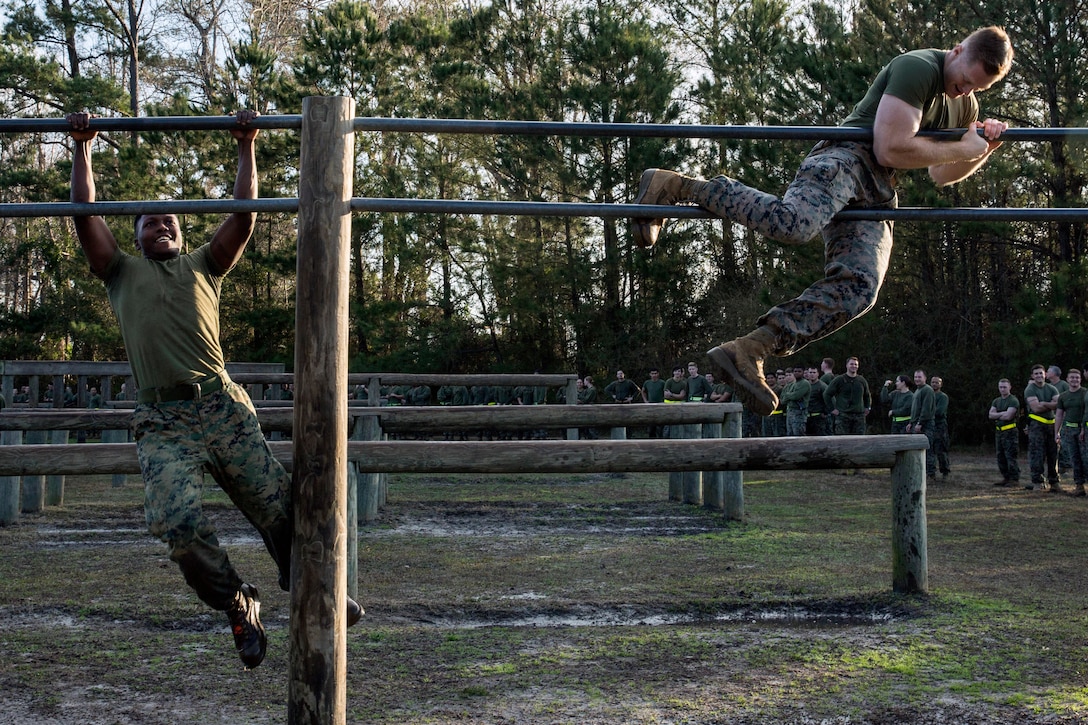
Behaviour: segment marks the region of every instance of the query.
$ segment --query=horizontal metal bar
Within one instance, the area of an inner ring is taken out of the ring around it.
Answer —
[[[385,132],[547,136],[693,138],[724,139],[835,140],[869,141],[872,137],[872,129],[840,126],[777,126],[578,122],[456,119],[421,119],[374,117],[358,117],[353,120],[353,129],[358,132],[378,131]],[[90,128],[97,131],[170,131],[225,130],[237,126],[233,116],[162,116],[158,117],[108,117],[91,119]],[[1011,141],[1047,141],[1088,136],[1088,127],[1068,128],[1012,128],[1003,134],[1001,139]],[[64,118],[35,119],[0,119],[0,133],[67,132],[70,127]],[[301,129],[302,115],[269,115],[256,118],[248,125],[260,129]],[[922,131],[923,136],[952,139],[960,137],[965,129]]]
[[[287,213],[297,212],[299,203],[297,198],[265,198],[257,199],[150,200],[146,201],[126,201],[83,203],[55,202],[8,204],[0,204],[0,217],[29,217],[50,216],[54,217],[75,216],[110,216],[148,214],[183,214],[187,213],[202,214],[231,213],[248,211],[270,213],[280,212]]]
[[[92,118],[89,125],[90,130],[103,132],[112,131],[174,131],[227,130],[238,127],[234,116],[219,116],[186,116],[110,117]],[[27,118],[17,119],[0,119],[0,133],[60,132],[66,133],[72,129],[64,118],[36,119]],[[270,129],[301,129],[302,115],[268,115],[258,117],[249,122],[249,127],[263,130]]]
[[[715,217],[699,207],[619,204],[527,202],[362,197],[351,199],[350,208],[357,212],[447,214],[548,217],[649,218],[706,219]],[[0,218],[11,217],[110,216],[155,213],[228,213],[250,211],[269,213],[296,213],[299,199],[293,198],[248,199],[97,202],[89,205],[58,202],[11,204],[0,204]],[[964,208],[905,207],[897,209],[874,208],[844,210],[835,217],[839,221],[859,220],[926,221],[1043,222],[1047,221],[1088,222],[1088,208]]]

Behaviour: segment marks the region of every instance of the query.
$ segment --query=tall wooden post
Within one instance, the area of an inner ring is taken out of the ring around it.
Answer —
[[[721,471],[723,486],[723,512],[726,520],[743,520],[744,516],[743,473],[739,470],[733,471]],[[738,439],[742,438],[743,412],[727,413],[723,427],[723,437]]]
[[[293,496],[295,531],[292,553],[288,723],[295,724],[342,725],[346,722],[347,458],[347,336],[350,230],[354,148],[353,128],[354,100],[344,97],[308,97],[303,102],[298,216]]]
[[[893,555],[893,591],[907,593],[928,593],[928,540],[926,506],[925,450],[897,451],[894,465],[891,471],[892,485],[893,517],[892,547]]]
[[[20,512],[19,506],[20,502],[21,476],[0,476],[0,525],[13,523],[17,520]],[[0,445],[21,445],[23,434],[20,430],[8,431],[0,431]]]

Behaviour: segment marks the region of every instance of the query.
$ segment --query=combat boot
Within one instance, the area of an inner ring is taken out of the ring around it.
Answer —
[[[1083,483],[1079,484],[1076,484],[1073,490],[1069,493],[1070,496],[1077,497],[1085,497],[1088,493],[1086,493],[1085,487]]]
[[[642,175],[635,204],[672,205],[693,200],[694,185],[701,182],[696,179],[672,171],[660,169],[648,169]],[[644,248],[652,247],[656,242],[665,223],[665,218],[648,219],[644,218],[634,218],[631,224],[632,233],[637,243]]]
[[[711,361],[711,367],[716,377],[730,382],[737,398],[751,411],[762,416],[769,416],[778,406],[778,397],[766,383],[763,370],[763,360],[774,348],[775,336],[768,327],[761,327],[748,335],[711,349],[707,354]]]
[[[242,585],[227,613],[238,653],[247,670],[256,668],[263,660],[265,656],[267,643],[265,631],[259,619],[260,606],[257,589],[248,583]]]

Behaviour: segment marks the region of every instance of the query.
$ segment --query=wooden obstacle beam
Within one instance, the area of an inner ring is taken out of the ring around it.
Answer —
[[[361,471],[388,473],[511,473],[520,472],[565,473],[739,470],[806,470],[852,468],[891,468],[893,511],[893,589],[903,592],[924,592],[928,590],[927,540],[924,456],[929,442],[921,435],[884,435],[746,439],[601,441],[463,442],[405,441],[347,443],[347,456]],[[97,445],[0,446],[0,476],[58,473],[70,475],[139,472],[134,444],[101,444]],[[292,442],[273,442],[269,444],[278,458],[290,466]]]
[[[731,414],[741,414],[742,406],[734,403],[693,403],[676,405],[651,404],[603,405],[477,406],[399,406],[391,407],[347,406],[347,416],[377,416],[384,431],[396,433],[411,432],[435,433],[451,430],[488,428],[504,430],[527,428],[563,429],[573,427],[641,427],[653,425],[685,425],[722,422]],[[29,430],[128,429],[132,415],[131,409],[11,409],[0,413],[0,430]],[[294,424],[294,405],[257,406],[257,414],[262,427],[271,430],[290,431]]]

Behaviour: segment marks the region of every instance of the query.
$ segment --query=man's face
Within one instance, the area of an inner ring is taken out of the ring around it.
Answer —
[[[650,378],[653,380],[658,380],[659,378],[659,371],[655,370],[654,370],[650,372]]]
[[[136,242],[137,246],[145,257],[155,260],[166,260],[180,256],[182,245],[182,235],[177,217],[172,214],[148,214],[140,217]]]
[[[800,381],[804,376],[804,369],[799,367],[793,369],[792,374],[795,381]]]
[[[616,379],[621,381],[624,380],[625,376],[624,372],[621,370],[616,372]]]
[[[705,377],[708,383],[712,385],[714,384],[714,378],[713,373],[708,372]]]
[[[779,385],[783,385],[787,383],[790,376],[783,370],[777,370],[776,373],[776,380]]]
[[[1039,368],[1032,371],[1031,376],[1034,383],[1041,386],[1045,383],[1045,373],[1043,369]]]
[[[858,361],[855,359],[851,359],[846,362],[846,369],[848,374],[852,375],[856,375],[858,371],[859,367]]]
[[[942,382],[941,378],[934,376],[930,381],[930,385],[935,392],[939,392],[942,386]]]
[[[1011,384],[1008,382],[999,382],[998,387],[999,393],[1002,397],[1006,397],[1010,394],[1011,388]]]
[[[683,370],[680,368],[678,368],[673,371],[673,379],[678,381],[682,379],[683,375]]]
[[[818,378],[818,372],[815,367],[811,367],[806,369],[804,375],[805,379],[811,382],[815,382]]]
[[[1082,379],[1081,375],[1079,371],[1070,371],[1067,375],[1067,381],[1069,384],[1071,390],[1079,390],[1081,385]]]
[[[987,90],[1001,78],[994,76],[990,76],[979,62],[974,59],[969,51],[961,44],[956,46],[948,55],[945,70],[945,94],[951,98],[957,98],[975,92],[979,92]]]
[[[689,364],[687,368],[689,377],[694,377],[698,375],[698,366],[694,364]]]
[[[916,371],[914,374],[914,381],[915,385],[920,387],[925,384],[926,380],[924,372],[920,371]]]

